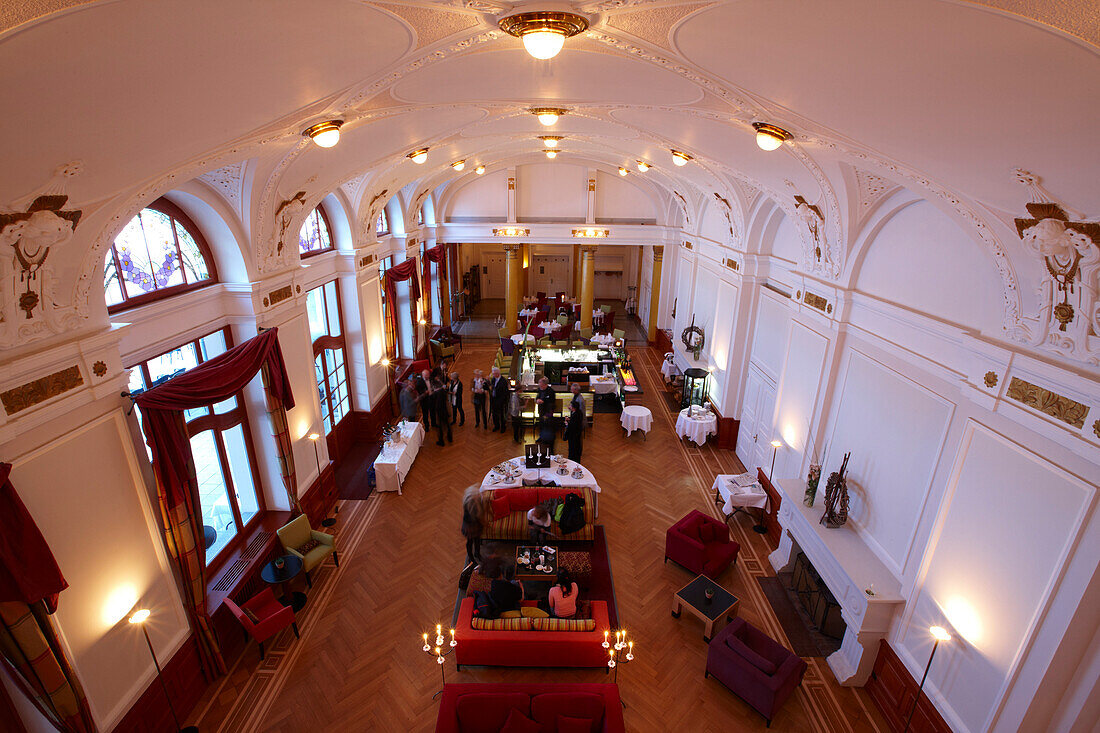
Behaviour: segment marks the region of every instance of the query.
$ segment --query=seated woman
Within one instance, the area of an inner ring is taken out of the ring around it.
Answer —
[[[528,541],[534,544],[541,544],[548,541],[553,536],[550,530],[551,524],[551,517],[546,507],[542,504],[537,504],[529,510],[527,514],[528,526]]]
[[[499,567],[494,569],[491,582],[489,596],[497,615],[509,611],[519,610],[524,594],[523,586],[515,577],[515,564],[508,563],[504,567],[503,573]]]
[[[549,590],[548,597],[551,616],[558,618],[574,618],[577,613],[579,591],[576,583],[572,579],[568,571],[561,571],[557,577],[557,583]]]

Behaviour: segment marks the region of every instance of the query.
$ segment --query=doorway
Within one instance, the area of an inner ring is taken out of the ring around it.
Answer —
[[[481,289],[483,298],[492,299],[504,299],[506,294],[506,277],[503,253],[483,254],[481,270]]]
[[[569,256],[536,255],[531,257],[530,266],[530,285],[532,292],[542,291],[552,296],[558,292],[565,292],[570,295],[577,295],[570,292],[572,288],[572,275]]]

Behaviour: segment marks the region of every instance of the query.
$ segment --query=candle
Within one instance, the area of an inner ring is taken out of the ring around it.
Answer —
[[[457,641],[455,639],[455,629],[450,629],[450,634],[451,638],[450,642],[450,646],[453,647],[457,645]]]
[[[608,639],[609,637],[609,630],[605,630],[604,635],[604,640],[602,644],[603,648],[609,648],[609,643]],[[426,640],[426,634],[425,637]]]
[[[437,656],[440,654],[441,648],[438,646],[436,646],[434,650],[434,652]]]
[[[426,633],[423,634],[423,639],[426,645],[428,638],[428,634]]]
[[[441,634],[441,630],[442,630],[441,624],[437,624],[436,629],[436,634],[439,635]]]

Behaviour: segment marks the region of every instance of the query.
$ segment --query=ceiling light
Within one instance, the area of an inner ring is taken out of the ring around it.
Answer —
[[[753,122],[752,125],[756,132],[756,140],[758,147],[765,151],[773,151],[777,149],[786,141],[792,138],[791,133],[777,126],[763,122]]]
[[[563,47],[565,39],[581,33],[588,28],[588,20],[574,13],[541,11],[521,13],[503,18],[499,21],[499,27],[507,33],[521,39],[528,54],[537,59],[550,59],[557,55]]]
[[[475,173],[478,175],[482,175],[484,174],[486,170],[485,166],[481,165],[478,165],[475,169]]]
[[[340,127],[344,124],[342,120],[331,120],[316,124],[306,129],[302,134],[307,137],[311,138],[314,143],[323,148],[330,148],[334,146],[339,142],[340,136]]]
[[[529,111],[538,117],[539,122],[545,126],[553,126],[557,122],[559,117],[567,113],[567,110],[559,108],[534,108]]]
[[[555,149],[544,149],[544,154],[545,152],[547,158],[553,159],[557,156],[559,151]]]
[[[649,170],[651,166],[647,163],[643,161],[639,160],[640,161],[636,161],[636,166],[639,172],[645,172]]]
[[[460,171],[464,170],[465,166],[465,160],[460,160],[452,163],[451,166],[455,171]]]
[[[405,156],[417,164],[423,164],[427,158],[428,148],[423,148],[410,153]]]
[[[559,141],[564,138],[561,136],[538,136],[538,139],[542,141],[546,147],[551,148],[557,148]]]
[[[673,157],[673,161],[676,166],[683,166],[692,159],[692,156],[677,150],[670,150],[670,152]]]
[[[629,172],[627,168],[620,166],[618,170],[620,176],[624,176],[628,175]]]

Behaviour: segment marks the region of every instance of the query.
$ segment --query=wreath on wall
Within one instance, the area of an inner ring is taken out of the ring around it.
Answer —
[[[703,347],[705,343],[705,333],[702,328],[695,325],[693,316],[691,325],[684,329],[681,335],[681,339],[687,349],[692,352],[695,359],[698,360]]]

